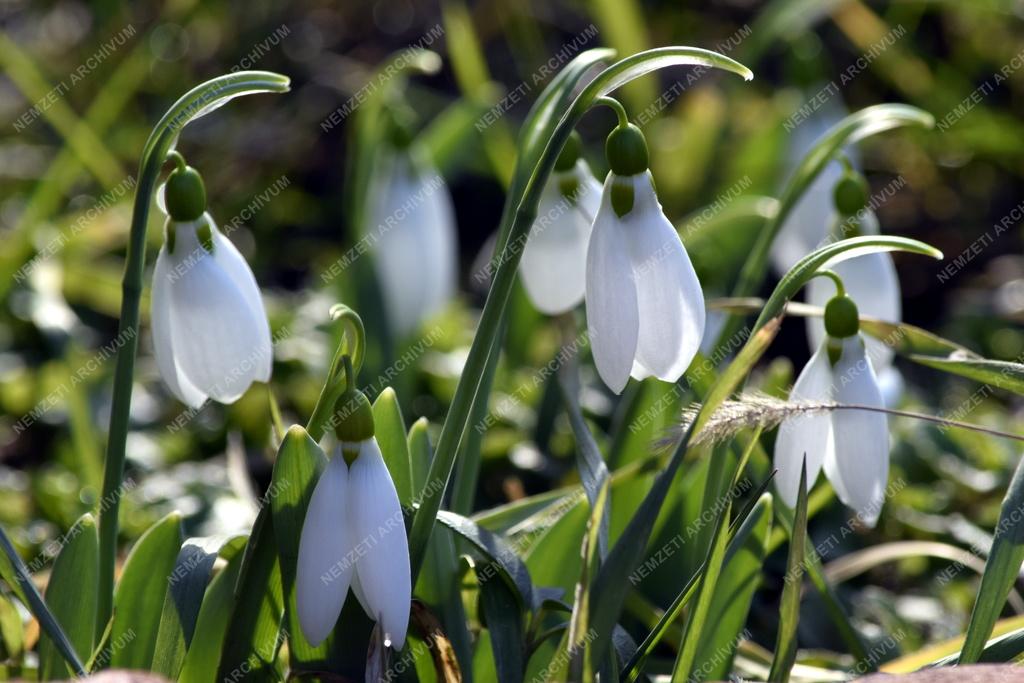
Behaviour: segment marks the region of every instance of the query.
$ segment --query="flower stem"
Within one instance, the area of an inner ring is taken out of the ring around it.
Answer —
[[[117,548],[119,503],[122,494],[125,453],[130,417],[130,408],[135,358],[137,353],[141,295],[145,260],[145,241],[150,205],[160,172],[180,132],[187,123],[233,97],[257,92],[286,92],[290,83],[286,77],[270,72],[245,71],[218,77],[193,88],[176,102],[158,123],[147,140],[140,163],[122,286],[122,302],[117,339],[125,340],[118,350],[105,461],[102,494],[98,513],[100,546],[97,607],[97,633],[104,633],[113,611],[114,573]]]
[[[618,119],[618,126],[623,129],[629,125],[629,119],[624,107],[616,98],[606,97],[600,97],[595,100],[595,105],[602,105],[607,106],[614,110]]]
[[[845,288],[842,279],[835,271],[826,269],[817,272],[809,278],[808,281],[816,277],[826,277],[832,280],[836,287],[836,296],[841,297],[845,296]]]

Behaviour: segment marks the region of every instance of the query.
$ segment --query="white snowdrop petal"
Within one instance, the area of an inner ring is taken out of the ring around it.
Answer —
[[[700,346],[705,326],[705,306],[702,289],[690,259],[675,229],[664,215],[656,197],[649,172],[633,177],[635,208],[622,219],[629,242],[638,302],[639,326],[636,356],[637,362],[659,379],[673,383],[685,372]]]
[[[424,319],[444,306],[454,293],[457,273],[457,239],[451,199],[447,187],[435,171],[418,172],[407,155],[396,155],[382,160],[375,174],[368,211],[367,237],[374,250],[374,261],[392,328],[397,335],[404,336],[414,332]]]
[[[180,370],[176,362],[172,340],[170,298],[171,275],[166,243],[159,251],[154,272],[151,299],[151,323],[155,357],[162,377],[170,390],[179,400],[193,408],[198,408],[206,401],[207,396],[197,389]]]
[[[364,612],[369,617],[373,612],[370,607],[360,582],[358,569],[353,573],[352,578],[351,589]]]
[[[381,622],[386,639],[397,651],[403,647],[408,626],[411,596],[411,575],[408,544],[403,515],[396,490],[374,437],[362,443],[359,455],[351,467],[349,485],[349,505],[353,542],[363,550],[356,569],[366,606],[371,617]]]
[[[570,198],[564,197],[559,189],[559,174],[554,174],[544,189],[538,207],[537,216],[524,247],[520,263],[520,273],[526,294],[538,310],[549,315],[563,313],[577,306],[584,299],[586,278],[586,258],[590,229],[589,223]]]
[[[268,382],[272,372],[273,352],[270,328],[259,287],[250,267],[245,259],[231,241],[219,231],[210,218],[214,246],[214,258],[235,283],[254,315],[261,323],[258,336],[251,340],[254,346],[253,352],[258,357],[253,361],[257,364],[256,379],[263,382]]]
[[[779,427],[774,449],[775,483],[781,497],[788,506],[794,508],[797,502],[801,472],[801,465],[806,457],[808,492],[817,478],[823,464],[829,456],[833,446],[830,416],[826,413],[808,413],[787,419]],[[832,390],[832,373],[825,347],[821,345],[798,376],[790,394],[790,401],[830,401]]]
[[[199,243],[193,231],[179,228],[177,232],[175,255],[181,250],[183,260],[179,276],[172,281],[170,289],[171,331],[175,359],[181,371],[197,389],[219,402],[228,403],[237,400],[257,377],[261,360],[266,355],[259,343],[266,321],[256,316],[232,278]]]
[[[423,272],[426,302],[420,315],[425,319],[441,311],[454,296],[457,278],[457,233],[455,225],[454,210],[450,193],[440,174],[431,169],[426,173],[417,176],[419,186],[416,192],[425,197],[421,231],[421,272]]]
[[[340,453],[336,453],[330,460],[315,487],[308,506],[300,538],[296,573],[296,600],[299,622],[306,639],[315,646],[322,642],[332,631],[342,609],[353,577],[356,559],[347,522],[349,489],[349,470]]]
[[[639,325],[639,310],[626,230],[611,205],[609,186],[614,175],[609,174],[600,208],[596,217],[588,249],[586,275],[586,291],[585,295],[589,338],[596,367],[604,383],[616,393],[621,393],[628,381],[636,353]]]
[[[842,279],[848,295],[855,301],[861,314],[891,322],[902,321],[901,289],[891,253],[871,253],[834,264],[832,268]],[[835,294],[835,285],[825,278],[815,278],[808,285],[807,300],[810,304],[823,307]],[[879,370],[891,364],[894,354],[892,348],[880,340],[868,337],[864,340],[875,368]],[[806,322],[809,341],[813,349],[824,341],[825,333],[823,319],[811,316]],[[866,234],[878,234],[879,228],[874,212],[866,211],[861,219],[861,230]]]
[[[889,438],[886,414],[866,411],[836,410],[832,417],[835,446],[835,473],[842,485],[835,488],[845,504],[854,509],[865,524],[872,527],[876,522],[884,499],[889,467]],[[877,379],[861,339],[856,336],[844,340],[842,356],[833,369],[834,397],[840,404],[857,404],[882,407],[883,402]]]
[[[842,175],[842,166],[837,162],[830,162],[804,193],[785,221],[772,245],[771,258],[774,268],[780,276],[785,274],[796,262],[821,245],[827,236],[830,225],[829,218],[834,207],[833,188]],[[808,119],[788,131],[787,160],[784,176],[789,177],[817,141],[835,124],[847,115],[841,102],[831,99]],[[856,164],[857,154],[855,149],[846,149],[846,153]],[[809,92],[816,92],[819,88],[814,87]]]

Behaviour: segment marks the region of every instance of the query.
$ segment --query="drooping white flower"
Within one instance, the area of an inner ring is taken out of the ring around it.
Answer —
[[[770,256],[774,270],[781,276],[806,255],[822,245],[827,238],[830,224],[829,218],[833,213],[832,189],[842,176],[842,165],[832,160],[822,171],[801,196],[788,215],[772,244]],[[841,120],[847,113],[842,105],[831,98],[827,103],[793,128],[787,138],[786,177],[791,174],[814,145],[830,128]]]
[[[302,528],[297,563],[296,606],[302,632],[311,644],[318,645],[331,633],[342,609],[350,587],[368,616],[379,623],[384,636],[384,645],[399,650],[403,647],[408,629],[412,586],[409,553],[403,514],[397,493],[373,432],[372,413],[367,400],[360,392],[345,393],[338,402],[338,415],[344,415],[336,429],[340,443],[314,489]]]
[[[858,517],[869,527],[876,523],[884,498],[889,466],[889,443],[887,419],[884,413],[851,409],[835,409],[830,411],[805,413],[789,418],[780,425],[775,446],[776,485],[783,500],[791,507],[796,505],[802,463],[806,459],[808,491],[823,468],[840,501],[857,511]],[[861,336],[857,332],[841,339],[830,337],[820,345],[797,379],[790,394],[791,400],[885,407],[878,380]]]
[[[652,376],[671,382],[678,380],[695,356],[704,333],[706,315],[702,290],[697,275],[675,228],[663,214],[647,164],[646,144],[639,129],[632,125],[614,130],[606,147],[612,171],[608,174],[588,247],[585,295],[589,336],[595,364],[602,379],[616,394],[624,390],[630,376],[641,379]]]
[[[854,300],[862,314],[890,322],[902,321],[901,290],[892,255],[887,252],[875,252],[843,261],[832,268],[843,280],[848,295]],[[879,235],[879,223],[872,209],[866,208],[854,218],[843,219],[833,210],[829,225],[843,226],[852,221],[857,222],[857,234],[870,235]],[[892,347],[881,340],[869,336],[865,342],[875,369],[880,373],[891,365],[894,353]],[[818,277],[808,284],[806,298],[808,304],[824,307],[832,295],[832,284]],[[805,320],[810,348],[818,348],[826,337],[823,319],[816,317],[809,317]],[[843,234],[842,237],[850,237],[854,234]]]
[[[367,210],[367,237],[374,250],[376,269],[393,331],[400,336],[411,334],[424,320],[440,311],[454,296],[457,276],[457,242],[453,205],[447,186],[439,173],[418,157],[414,159],[409,150],[384,154],[372,179]]]
[[[583,301],[586,284],[587,250],[593,222],[601,201],[601,185],[583,159],[578,159],[568,171],[555,171],[544,188],[538,206],[537,218],[533,224],[520,261],[520,274],[527,295],[538,310],[549,315],[559,314],[570,310]]]
[[[156,359],[163,379],[174,395],[189,406],[199,407],[209,398],[228,404],[242,396],[253,381],[269,382],[272,365],[272,350],[270,330],[258,286],[250,268],[235,246],[219,231],[209,214],[203,212],[205,196],[188,204],[183,198],[179,176],[173,174],[168,182],[166,238],[157,258],[152,285],[152,327]]]

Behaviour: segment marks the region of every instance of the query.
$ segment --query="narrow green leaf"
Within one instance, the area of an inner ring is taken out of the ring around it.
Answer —
[[[400,502],[404,507],[409,507],[413,499],[413,488],[409,448],[407,442],[405,425],[394,388],[387,387],[377,397],[372,406],[376,438],[380,447],[385,462],[394,482]]]
[[[700,635],[700,645],[695,661],[695,668],[707,680],[725,680],[732,670],[732,663],[737,645],[744,636],[747,619],[754,593],[760,584],[772,519],[772,495],[766,492],[758,500],[750,515],[745,519],[731,542],[724,561],[722,574],[716,585],[714,598],[709,613],[715,617],[708,621]]]
[[[25,634],[21,616],[13,601],[5,595],[0,595],[0,657],[7,660],[20,661],[24,653],[25,647]]]
[[[182,542],[182,515],[178,512],[172,512],[154,525],[138,540],[127,558],[115,592],[113,623],[111,631],[109,655],[100,655],[97,659],[97,668],[116,668],[149,670],[152,664],[167,586]]]
[[[92,652],[95,641],[96,597],[95,590],[82,590],[86,587],[96,585],[98,573],[99,542],[95,520],[91,514],[87,514],[79,519],[64,538],[64,544],[55,561],[45,595],[46,603],[80,658]],[[62,680],[72,677],[66,661],[53,640],[43,634],[39,646],[39,669],[42,680]]]
[[[0,527],[0,546],[9,564],[10,572],[14,577],[12,586],[18,586],[21,595],[25,596],[26,604],[37,619],[43,632],[50,637],[59,651],[75,673],[79,675],[85,675],[85,669],[70,640],[50,610],[35,586],[28,570],[5,532]]]
[[[624,586],[646,549],[654,524],[686,453],[691,435],[695,433],[694,425],[702,425],[714,411],[740,384],[770,344],[778,330],[780,320],[776,319],[761,327],[752,335],[733,361],[719,377],[709,393],[697,418],[681,439],[665,469],[661,472],[620,539],[616,542],[596,578],[592,590],[592,612],[591,621],[596,635],[591,645],[592,656],[599,662],[608,647],[612,630],[625,600]]]
[[[725,558],[729,535],[729,526],[728,522],[732,506],[732,498],[730,497],[717,517],[711,546],[702,572],[695,605],[688,617],[683,638],[682,647],[676,659],[671,681],[681,683],[691,678],[701,636],[705,629],[720,572]]]
[[[493,575],[487,570],[494,564],[487,564],[476,567],[483,621],[490,637],[498,683],[523,683],[524,659],[523,644],[524,636],[523,605],[513,586],[503,581],[493,581]]]
[[[520,602],[520,608],[532,610],[534,602],[534,590],[528,570],[523,562],[501,537],[482,528],[469,519],[447,511],[440,511],[437,516],[438,521],[470,543],[483,567],[478,569],[478,580],[481,580],[480,571],[486,571],[491,578],[496,574],[508,585],[512,593]]]
[[[587,644],[590,640],[589,635],[590,577],[596,568],[601,531],[606,512],[610,486],[606,475],[602,481],[592,504],[581,551],[581,571],[574,596],[573,607],[568,634],[568,653],[570,664],[569,672],[572,680],[592,680],[593,674],[587,654]]]
[[[968,626],[966,637],[958,662],[960,664],[970,664],[978,661],[995,624],[1006,603],[1006,599],[1017,577],[1024,559],[1024,524],[1021,520],[1021,511],[1024,507],[1024,459],[1021,459],[1004,498],[991,549]]]
[[[282,641],[280,634],[284,609],[280,571],[269,505],[263,506],[258,515],[244,552],[239,577],[234,589],[235,599],[217,670],[217,681],[237,681],[244,675],[247,681],[279,681],[282,677],[275,668],[277,653]]]
[[[217,674],[221,651],[236,602],[235,588],[240,575],[244,557],[243,549],[244,537],[236,537],[231,543],[219,549],[219,555],[228,563],[216,573],[206,590],[196,618],[192,637],[179,674],[173,679],[183,683],[213,683],[219,680]],[[249,596],[238,596],[238,599],[245,599]],[[253,680],[247,676],[246,680]]]
[[[570,424],[576,441],[577,467],[583,487],[591,506],[592,518],[598,519],[597,538],[599,555],[603,558],[607,554],[609,515],[606,509],[597,510],[595,506],[600,505],[604,509],[610,503],[607,496],[601,497],[601,491],[607,488],[609,472],[597,444],[584,419],[578,401],[579,387],[577,366],[571,361],[563,364],[559,376],[559,383]]]
[[[909,357],[916,362],[949,373],[975,380],[984,384],[993,386],[1013,392],[1019,395],[1024,395],[1024,365],[1019,363],[984,359],[962,358],[941,358],[916,354]]]
[[[409,430],[407,441],[412,479],[414,490],[418,491],[425,485],[430,463],[433,457],[433,451],[429,435],[429,423],[425,417],[418,418]]]
[[[215,562],[227,544],[232,555],[237,548],[240,538],[216,537],[188,538],[178,553],[165,594],[151,670],[172,679],[177,678],[192,640],[196,624]]]
[[[775,683],[786,683],[796,660],[797,644],[797,628],[799,621],[801,587],[806,559],[807,521],[806,458],[802,468],[788,558],[783,591],[780,600],[779,623],[774,656],[769,676],[769,680]]]
[[[456,655],[467,682],[471,683],[472,641],[467,625],[466,615],[461,595],[462,567],[452,533],[446,528],[439,528],[432,534],[424,567],[415,587],[415,595],[430,607],[431,611],[439,616],[448,640]],[[425,482],[426,473],[433,455],[427,431],[428,421],[421,417],[409,431],[408,442],[413,471],[414,485],[418,491]]]

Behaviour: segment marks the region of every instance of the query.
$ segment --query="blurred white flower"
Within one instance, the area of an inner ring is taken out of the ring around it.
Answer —
[[[867,254],[840,262],[832,268],[845,284],[847,293],[854,301],[862,314],[890,322],[902,321],[901,290],[891,253],[884,252]],[[866,336],[865,342],[874,367],[880,373],[891,365],[894,353],[892,347],[881,340]],[[829,281],[817,277],[808,284],[806,298],[807,303],[823,308],[833,294],[834,287]],[[809,317],[805,320],[810,348],[818,348],[824,341],[826,334],[823,320],[818,317]],[[876,215],[869,208],[863,210],[856,220],[858,235],[879,235],[879,225]],[[828,225],[845,225],[845,221],[833,210]]]
[[[828,235],[833,208],[832,189],[842,176],[842,167],[839,162],[831,161],[806,190],[788,215],[774,241],[770,254],[774,270],[781,276],[805,256],[823,244]],[[787,178],[797,167],[807,153],[828,130],[847,115],[842,103],[833,98],[806,119],[799,122],[788,135],[786,173]]]
[[[268,382],[271,376],[272,352],[270,329],[258,286],[250,268],[235,246],[218,230],[208,213],[194,220],[181,222],[169,217],[165,228],[166,238],[157,258],[152,284],[152,326],[156,358],[162,377],[175,396],[189,406],[199,407],[209,398],[224,403],[235,402],[254,381]]]
[[[889,440],[886,414],[871,411],[836,409],[830,411],[802,414],[789,418],[780,425],[775,445],[776,486],[783,500],[791,507],[796,505],[802,464],[806,457],[807,485],[809,491],[822,468],[842,502],[857,511],[858,516],[867,526],[875,526],[884,498],[889,466]],[[876,375],[859,333],[840,340],[832,338],[820,345],[797,379],[790,394],[792,401],[828,402],[883,407],[883,400]],[[834,363],[830,360],[829,344],[839,353]]]
[[[383,154],[372,179],[367,210],[367,237],[374,250],[376,269],[393,332],[398,336],[410,335],[426,319],[440,311],[454,296],[457,277],[457,238],[452,202],[447,186],[437,171],[405,149]]]
[[[593,222],[601,201],[601,184],[595,177],[584,160],[578,159],[569,171],[555,171],[549,179],[540,198],[537,214],[524,248],[519,268],[525,291],[538,311],[551,315],[567,312],[583,301],[586,284],[587,249]]]
[[[596,366],[604,382],[616,393],[621,393],[630,376],[639,379],[651,376],[670,382],[678,380],[695,356],[703,335],[705,323],[705,307],[702,290],[695,271],[675,229],[663,213],[649,171],[626,176],[609,173],[594,225],[587,256],[586,303],[590,341]],[[621,216],[613,205],[612,194],[624,191],[633,198],[631,208]]]

